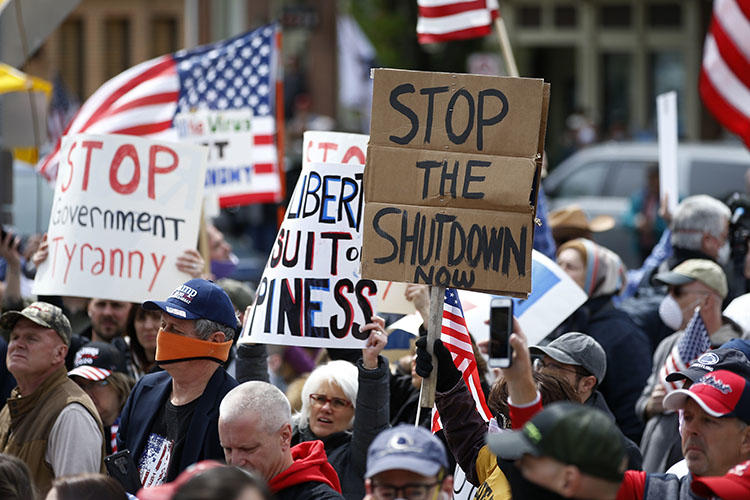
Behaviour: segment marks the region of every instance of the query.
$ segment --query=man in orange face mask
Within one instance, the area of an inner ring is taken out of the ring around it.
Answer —
[[[141,378],[131,393],[123,409],[117,437],[118,450],[128,449],[136,463],[142,486],[152,486],[171,481],[188,466],[201,460],[212,459],[223,460],[224,456],[218,437],[218,410],[222,397],[238,384],[221,366],[227,359],[233,338],[240,326],[230,299],[222,288],[212,282],[201,279],[192,279],[177,288],[166,301],[148,301],[143,304],[144,309],[161,310],[161,327],[157,335],[156,363],[166,371],[146,375]]]

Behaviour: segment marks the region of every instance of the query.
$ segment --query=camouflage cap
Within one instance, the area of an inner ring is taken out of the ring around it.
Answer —
[[[25,318],[43,327],[55,330],[68,347],[71,341],[72,331],[70,323],[68,319],[59,307],[53,305],[45,302],[34,302],[21,311],[10,311],[6,312],[0,316],[0,329],[6,340],[19,319]]]

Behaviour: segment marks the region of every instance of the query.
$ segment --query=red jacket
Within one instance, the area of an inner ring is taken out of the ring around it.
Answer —
[[[320,440],[302,442],[290,449],[294,462],[291,466],[271,479],[269,483],[270,490],[275,493],[297,484],[307,482],[317,482],[324,483],[340,493],[341,489],[338,476],[334,469],[328,461],[323,444]]]

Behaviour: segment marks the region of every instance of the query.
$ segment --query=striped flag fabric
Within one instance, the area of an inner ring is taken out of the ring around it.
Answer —
[[[702,354],[709,350],[711,346],[708,332],[704,322],[700,314],[700,310],[697,307],[693,316],[677,342],[673,347],[659,373],[659,379],[666,389],[668,393],[681,387],[683,383],[670,382],[665,379],[669,374],[686,369],[692,361],[696,359]]]
[[[713,18],[704,45],[703,59],[699,84],[700,93],[705,105],[722,125],[737,135],[750,147],[750,0],[715,0],[713,4]]]
[[[464,381],[474,398],[477,410],[486,422],[493,416],[487,405],[481,386],[476,362],[457,289],[447,288],[445,294],[441,332],[441,340],[446,348],[451,352],[455,366],[462,372]],[[442,428],[437,410],[433,408],[432,421],[432,431],[436,432]]]
[[[492,30],[492,23],[499,15],[498,0],[417,0],[418,8],[417,35],[419,43],[423,44],[482,37],[488,35]]]
[[[66,129],[64,134],[117,134],[134,135],[157,140],[179,141],[180,137],[174,121],[176,114],[194,111],[224,111],[250,109],[252,113],[252,132],[253,136],[251,192],[242,199],[246,202],[275,202],[281,199],[278,156],[276,146],[275,94],[280,30],[276,25],[268,25],[230,39],[155,58],[132,67],[103,84],[81,107]],[[36,165],[39,173],[51,181],[55,179],[60,158],[60,139],[54,149]]]

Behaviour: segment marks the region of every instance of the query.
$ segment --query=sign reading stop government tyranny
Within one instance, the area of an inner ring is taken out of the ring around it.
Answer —
[[[550,87],[540,79],[514,78],[379,69],[375,70],[371,128],[365,172],[365,209],[363,225],[362,275],[367,278],[417,283],[525,296],[531,289],[531,256],[533,227]]]

